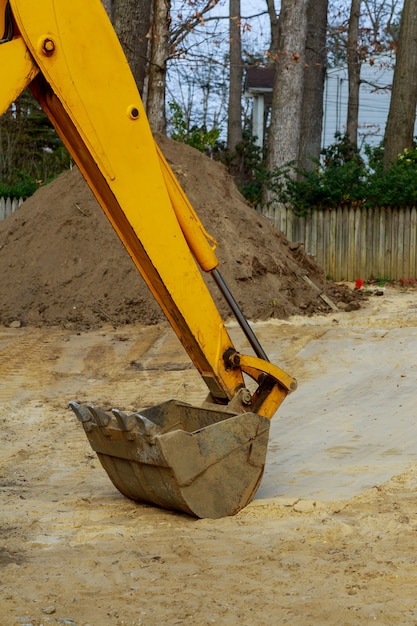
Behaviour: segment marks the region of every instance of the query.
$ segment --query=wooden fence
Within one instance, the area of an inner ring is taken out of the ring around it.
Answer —
[[[366,209],[354,206],[346,206],[312,212],[302,217],[296,217],[291,209],[280,205],[263,210],[273,224],[292,242],[302,242],[307,253],[312,256],[332,280],[355,280],[360,277],[365,280],[382,278],[396,280],[404,278],[417,278],[417,208],[386,208]],[[23,202],[23,198],[8,198],[0,197],[0,221],[14,212]]]
[[[328,276],[335,280],[355,280],[360,277],[365,280],[384,278],[395,280],[403,278],[417,278],[417,208],[387,208],[365,209],[361,207],[347,206],[317,211],[313,211],[304,217],[297,217],[290,208],[278,206],[265,209],[263,212],[277,228],[283,232],[290,241],[303,243],[307,253],[312,255]]]
[[[0,220],[2,220],[8,216],[16,210],[24,202],[23,198],[20,198],[0,197]]]

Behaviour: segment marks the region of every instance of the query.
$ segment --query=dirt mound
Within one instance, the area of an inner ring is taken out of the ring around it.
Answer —
[[[118,325],[135,322],[152,323],[165,319],[78,170],[74,168],[39,190],[14,213],[0,223],[0,322],[7,325],[14,321],[34,325],[61,325],[80,329],[96,327],[105,321]],[[357,306],[358,293],[326,281],[320,268],[305,253],[301,245],[291,244],[263,217],[247,206],[224,167],[189,147],[158,136],[162,149],[207,229],[217,239],[220,270],[248,319],[274,317],[285,318],[293,314],[307,314],[331,310],[319,295],[323,292],[345,307]],[[223,314],[230,313],[215,286],[207,282]],[[304,276],[309,276],[318,289],[306,284]]]

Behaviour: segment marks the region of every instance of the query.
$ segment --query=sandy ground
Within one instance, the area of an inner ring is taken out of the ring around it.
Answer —
[[[81,427],[66,407],[69,399],[132,410],[173,397],[198,403],[205,397],[205,387],[165,323],[154,327],[130,326],[79,333],[66,329],[0,327],[1,454],[0,459],[0,625],[68,624],[80,626],[186,624],[251,625],[277,624],[310,625],[417,624],[417,437],[415,400],[417,371],[417,292],[387,289],[383,297],[372,296],[367,307],[355,312],[256,324],[256,331],[271,359],[299,379],[299,390],[288,398],[273,421],[265,478],[254,502],[234,517],[218,520],[198,520],[129,501],[116,492],[90,448]],[[143,372],[130,364],[140,360]],[[239,330],[231,328],[241,345]]]

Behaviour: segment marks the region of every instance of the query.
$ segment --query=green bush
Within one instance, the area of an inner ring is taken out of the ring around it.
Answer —
[[[38,187],[38,185],[34,179],[28,175],[21,172],[17,172],[15,179],[12,183],[8,184],[4,183],[0,181],[0,197],[4,197],[19,198],[21,197],[26,198],[31,196],[35,192]]]
[[[248,129],[244,129],[243,134],[242,141],[238,144],[233,152],[225,150],[221,156],[222,161],[226,166],[234,179],[241,192],[250,205],[255,206],[261,204],[264,190],[269,180],[269,175],[264,161],[262,149],[256,142],[256,138],[251,133]]]
[[[291,163],[270,173],[265,188],[272,193],[274,201],[291,205],[297,215],[302,215],[311,210],[317,210],[355,203],[368,208],[390,206],[417,206],[417,147],[403,152],[390,167],[383,169],[383,147],[364,146],[365,158],[362,158],[357,147],[350,143],[345,135],[337,135],[335,143],[322,151],[322,159],[316,162],[313,171],[300,171]]]
[[[29,197],[40,185],[50,181],[72,164],[71,158],[48,119],[29,91],[25,90],[7,111],[0,118],[0,196]]]
[[[204,125],[200,127],[196,126],[188,127],[185,118],[184,114],[177,102],[170,102],[169,104],[171,129],[170,136],[173,140],[189,145],[202,152],[211,155],[215,150],[219,148],[219,142],[220,130],[216,128],[208,130]]]
[[[411,150],[405,150],[402,154],[398,156],[397,160],[384,170],[382,166],[382,149],[372,150],[368,149],[370,167],[372,168],[368,176],[367,183],[367,189],[366,206],[417,206],[417,147]]]
[[[322,151],[322,157],[320,161],[314,161],[314,169],[305,171],[299,170],[291,163],[272,172],[268,183],[268,188],[272,193],[275,201],[291,204],[296,214],[301,215],[312,209],[322,209],[333,206],[338,206],[344,203],[363,202],[364,187],[366,179],[366,165],[357,148],[349,142],[346,136],[339,135],[335,144]]]

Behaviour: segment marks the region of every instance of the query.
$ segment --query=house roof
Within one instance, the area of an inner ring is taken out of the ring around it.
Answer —
[[[252,94],[272,92],[274,83],[275,69],[270,67],[253,67],[247,69],[246,76],[245,87],[246,91]]]

